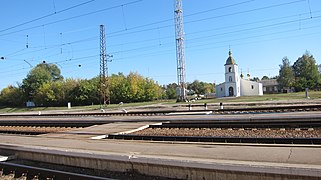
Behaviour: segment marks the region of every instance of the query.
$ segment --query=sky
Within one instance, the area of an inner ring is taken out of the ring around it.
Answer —
[[[108,75],[115,74],[120,72],[126,75],[131,72],[136,72],[145,77],[152,79],[161,85],[172,83],[177,83],[177,67],[175,37],[174,8],[175,0],[32,0],[28,1],[14,0],[1,0],[0,53],[0,89],[12,85],[17,86],[27,75],[32,68],[44,61],[55,64],[59,67],[64,78],[74,78],[89,79],[99,75],[100,67],[100,25],[104,25],[105,29],[106,53],[111,56],[108,63]],[[287,56],[292,64],[307,51],[315,57],[317,64],[321,63],[321,0],[234,0],[222,1],[206,0],[183,0],[185,58],[186,68],[186,82],[192,82],[196,80],[218,84],[224,82],[224,65],[230,49],[240,69],[244,74],[250,73],[252,77],[273,77],[277,75],[283,57]]]

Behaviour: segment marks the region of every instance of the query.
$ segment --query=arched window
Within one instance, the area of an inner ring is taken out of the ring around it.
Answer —
[[[233,81],[232,76],[229,76],[229,82],[232,82]]]
[[[231,72],[232,72],[232,67],[229,67],[228,71]]]

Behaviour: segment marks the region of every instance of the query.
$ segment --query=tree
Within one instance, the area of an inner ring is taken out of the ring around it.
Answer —
[[[98,105],[100,96],[98,86],[99,83],[98,78],[94,78],[90,80],[79,80],[77,85],[76,86],[70,93],[71,102],[76,105],[89,105],[93,103]]]
[[[321,82],[321,78],[316,63],[316,61],[312,55],[307,51],[305,51],[307,52],[297,59],[297,60],[293,65],[293,69],[296,82],[295,83],[295,87],[297,91],[301,91],[305,89],[306,88],[315,89],[320,86]]]
[[[56,81],[52,82],[47,82],[42,84],[42,86],[37,89],[35,94],[34,97],[34,101],[39,107],[39,105],[44,106],[61,106],[66,104],[65,93],[65,83],[62,81]]]
[[[129,83],[128,82],[125,75],[121,73],[117,73],[119,74],[112,74],[109,78],[110,93],[111,99],[111,103],[128,102],[130,101]]]
[[[176,90],[178,86],[176,83],[171,83],[164,87],[165,94],[165,98],[168,99],[176,99],[177,97]]]
[[[157,99],[161,97],[162,93],[160,93],[160,89],[159,85],[152,80],[147,78],[145,78],[137,73],[130,72],[129,75],[125,76],[124,74],[120,73],[116,74],[112,74],[109,78],[109,84],[110,88],[111,100],[112,103],[127,102],[138,102],[149,101]]]
[[[282,60],[282,64],[278,66],[280,66],[279,75],[277,79],[277,83],[278,82],[280,87],[283,88],[289,87],[293,87],[295,80],[294,73],[292,67],[291,67],[289,59],[286,57],[285,56]]]
[[[1,90],[0,95],[0,105],[7,106],[22,106],[24,102],[23,101],[23,93],[19,87],[15,87],[11,85]]]
[[[25,97],[29,100],[33,100],[34,96],[36,92],[44,83],[48,83],[61,80],[64,78],[60,75],[60,69],[54,64],[40,63],[42,64],[39,64],[29,72],[27,76],[22,82],[22,88],[25,94]]]
[[[254,81],[258,82],[260,79],[257,77],[253,77],[253,78],[249,80]]]
[[[271,79],[267,76],[263,76],[261,80],[268,80]]]
[[[192,83],[188,84],[187,88],[190,90],[194,91],[196,93],[194,94],[203,95],[207,93],[214,92],[214,85],[210,83],[202,82],[198,80],[193,81]]]

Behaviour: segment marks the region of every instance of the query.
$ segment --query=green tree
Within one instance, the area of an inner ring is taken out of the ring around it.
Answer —
[[[198,80],[194,80],[192,83],[188,84],[187,88],[190,90],[191,90],[196,94],[201,95],[205,95],[203,94],[214,92],[214,85],[210,83],[202,82]]]
[[[316,62],[316,61],[312,55],[307,51],[307,52],[297,59],[297,60],[293,65],[293,69],[296,82],[295,83],[295,87],[297,91],[301,91],[305,89],[306,88],[315,89],[320,86],[321,82],[321,79]]]
[[[88,105],[93,104],[91,103],[98,104],[99,102],[99,96],[100,98],[99,91],[97,82],[97,78],[94,78],[90,80],[79,80],[77,85],[73,89],[70,93],[71,102],[75,105]]]
[[[19,87],[15,87],[11,85],[1,90],[0,95],[0,105],[5,106],[22,106],[24,103],[22,96],[23,98],[23,93]]]
[[[149,101],[157,99],[161,97],[160,88],[153,80],[146,78],[145,78],[137,73],[130,72],[129,75],[125,76],[124,74],[120,73],[116,74],[112,74],[109,78],[110,93],[111,97],[111,102],[113,103],[126,102],[136,102]]]
[[[60,74],[60,69],[54,64],[40,63],[42,64],[39,64],[29,72],[27,76],[22,82],[22,88],[25,94],[25,97],[29,100],[33,100],[34,96],[38,89],[39,88],[45,83],[50,83],[50,82],[62,80],[63,78]]]
[[[257,82],[260,80],[258,77],[254,77],[249,80]]]
[[[267,76],[264,76],[260,79],[263,80],[268,80],[271,79]]]
[[[39,106],[62,106],[66,104],[65,91],[65,82],[61,81],[55,81],[53,82],[49,82],[43,83],[41,87],[38,88],[34,96],[34,102]]]
[[[277,83],[278,82],[280,87],[282,88],[289,87],[293,87],[295,80],[294,73],[292,67],[291,67],[289,59],[286,57],[285,56],[282,60],[282,64],[278,66],[280,66],[279,75],[277,79]]]
[[[53,105],[52,103],[57,101],[54,93],[51,87],[51,83],[49,82],[44,82],[41,86],[37,88],[36,92],[33,96],[33,101],[34,99],[35,104],[37,104],[37,106],[49,106],[50,104]]]
[[[128,82],[125,75],[121,73],[117,73],[119,74],[112,74],[109,78],[110,93],[111,99],[111,103],[128,102],[130,101],[129,83]]]
[[[165,94],[165,98],[168,99],[176,99],[177,97],[176,90],[178,86],[176,83],[172,83],[167,85],[164,87]]]

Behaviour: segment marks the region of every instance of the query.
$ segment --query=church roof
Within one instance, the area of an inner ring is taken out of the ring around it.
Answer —
[[[229,52],[229,56],[227,60],[226,59],[226,64],[224,65],[232,65],[236,64],[236,63],[233,57],[232,58],[232,53],[230,49]]]

